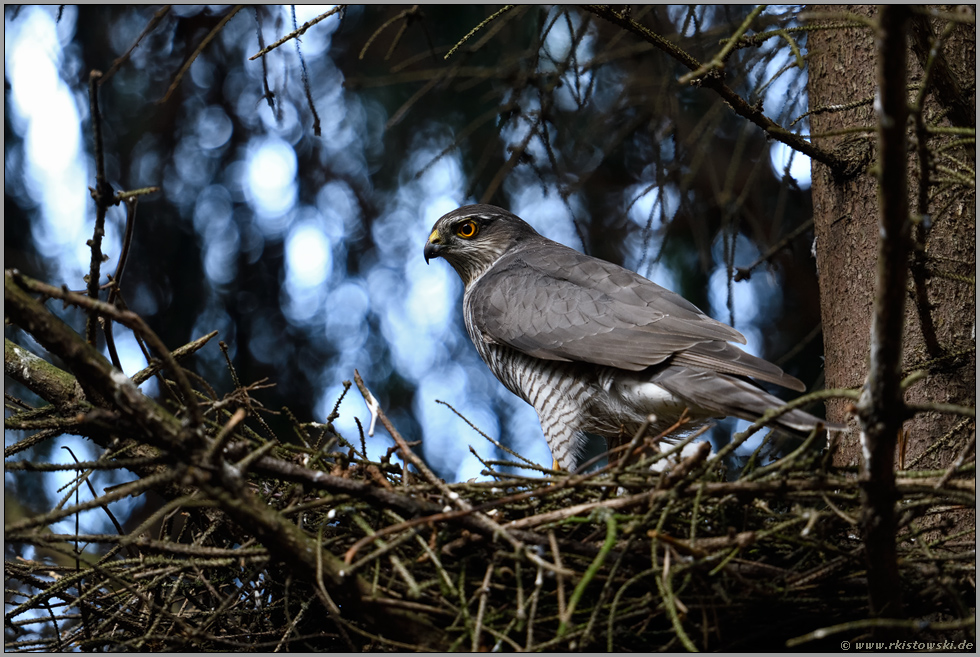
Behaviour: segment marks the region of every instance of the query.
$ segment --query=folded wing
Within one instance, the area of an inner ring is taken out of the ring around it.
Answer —
[[[548,360],[585,362],[636,371],[667,361],[695,369],[752,377],[802,391],[803,384],[774,365],[746,353],[728,342],[746,343],[744,336],[732,327],[712,319],[682,297],[630,271],[542,238],[541,243],[518,249],[501,258],[474,286],[467,296],[474,323],[480,329],[485,340],[509,346],[531,356]]]

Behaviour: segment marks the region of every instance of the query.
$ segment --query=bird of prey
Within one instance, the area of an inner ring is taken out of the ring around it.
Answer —
[[[746,343],[742,333],[709,317],[684,298],[625,268],[581,253],[540,235],[520,217],[493,205],[467,205],[438,218],[424,248],[425,261],[441,256],[456,270],[464,285],[463,310],[465,327],[480,356],[503,385],[534,407],[555,461],[563,469],[573,472],[587,433],[609,438],[634,435],[651,414],[656,418],[650,428],[656,435],[674,424],[686,409],[695,421],[731,416],[753,421],[783,401],[763,390],[752,378],[803,392],[804,384],[767,361],[744,352],[729,342]],[[825,421],[797,409],[775,419],[774,424],[804,433]]]

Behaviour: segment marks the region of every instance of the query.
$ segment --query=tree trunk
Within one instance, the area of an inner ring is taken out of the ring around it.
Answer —
[[[809,38],[809,89],[811,110],[866,101],[851,109],[817,112],[810,117],[814,143],[848,158],[851,170],[836,174],[823,165],[813,162],[813,193],[817,264],[820,277],[827,387],[861,387],[867,378],[878,236],[879,199],[875,165],[876,159],[874,106],[876,59],[875,37],[870,29],[865,27],[812,32]],[[906,404],[939,403],[973,407],[975,403],[975,185],[951,181],[950,165],[936,149],[950,141],[949,136],[932,134],[925,143],[930,153],[928,194],[919,198],[920,164],[914,116],[909,123],[909,209],[914,222],[902,366],[903,375],[919,371],[926,374],[906,389]],[[932,68],[923,114],[926,125],[975,128],[975,26],[954,23]],[[928,411],[906,420],[896,455],[897,468],[938,469],[949,467],[968,446],[975,431],[974,419],[948,412]],[[914,15],[909,25],[909,101],[914,105],[929,47],[947,29],[948,19]],[[844,436],[834,459],[838,465],[858,465],[862,460],[857,431]],[[828,403],[828,419],[846,421],[851,403],[836,399]],[[877,9],[868,6],[822,7],[823,11],[855,13],[876,20]],[[972,165],[976,158],[973,144],[951,148],[957,158]],[[824,137],[819,135],[857,126],[867,131]],[[970,126],[958,125],[969,115]],[[950,80],[955,88],[942,88]]]

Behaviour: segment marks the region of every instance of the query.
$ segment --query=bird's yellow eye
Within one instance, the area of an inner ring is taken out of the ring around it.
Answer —
[[[457,226],[455,231],[458,236],[464,239],[470,239],[476,236],[479,231],[479,226],[477,222],[471,219],[465,221]]]

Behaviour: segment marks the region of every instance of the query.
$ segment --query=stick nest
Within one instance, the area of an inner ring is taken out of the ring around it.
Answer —
[[[723,465],[746,434],[712,456],[704,443],[687,453],[683,442],[665,452],[648,449],[655,441],[637,436],[626,448],[639,454],[583,474],[558,473],[518,461],[484,461],[484,481],[447,484],[434,475],[395,428],[358,375],[355,379],[363,397],[395,443],[378,462],[366,458],[363,440],[347,440],[328,423],[300,423],[285,408],[278,421],[292,432],[277,436],[255,394],[263,385],[242,386],[231,368],[235,391],[224,396],[176,363],[205,344],[213,334],[163,356],[129,379],[22,291],[21,285],[119,315],[151,342],[152,333],[133,316],[98,306],[73,293],[8,274],[5,288],[8,315],[32,328],[32,335],[70,364],[78,379],[5,341],[5,372],[51,403],[35,408],[7,394],[5,428],[25,436],[5,449],[5,468],[19,492],[6,498],[5,651],[176,650],[324,651],[379,650],[738,650],[833,649],[886,632],[908,638],[907,649],[960,647],[976,640],[975,461],[961,458],[948,470],[899,472],[897,482],[899,572],[905,618],[870,618],[865,552],[860,536],[861,484],[855,470],[830,466],[834,447],[816,449],[816,433],[779,461],[766,464],[759,447],[735,478]],[[64,434],[82,435],[104,450],[96,462],[45,463],[32,459],[32,449]],[[24,492],[62,470],[75,473],[54,508],[28,510]],[[158,376],[166,407],[146,397],[133,385]],[[118,521],[109,505],[130,497],[144,500],[141,509]],[[79,528],[103,525],[107,517],[115,531],[88,535]],[[111,472],[127,483],[105,488],[105,475]]]
[[[124,381],[109,376],[100,386],[122,385],[116,397],[101,389],[109,409],[63,404],[34,409],[8,396],[6,429],[29,429],[29,436],[6,449],[6,471],[30,471],[39,483],[58,469],[77,472],[56,508],[6,517],[5,650],[342,650],[740,650],[824,649],[869,639],[883,629],[924,647],[975,641],[975,466],[972,461],[944,471],[898,473],[900,533],[896,536],[905,618],[869,617],[865,548],[860,539],[861,484],[855,470],[831,467],[830,451],[813,448],[813,437],[789,455],[768,465],[757,451],[736,478],[723,467],[730,448],[710,456],[706,445],[681,458],[681,446],[584,474],[555,473],[518,461],[485,461],[484,481],[448,484],[436,478],[391,425],[358,376],[361,391],[396,442],[380,461],[369,461],[360,445],[337,434],[332,425],[292,422],[293,436],[276,436],[248,386],[220,398],[201,380],[192,386],[201,423],[195,427],[187,407],[175,408],[172,427],[162,409],[133,397],[123,406]],[[98,461],[65,465],[10,458],[63,432],[82,433],[106,450]],[[121,523],[109,512],[110,503],[131,496],[145,498],[144,511]],[[117,531],[98,535],[79,533],[77,519],[92,527],[91,514],[108,514]],[[105,489],[95,485],[106,470],[120,470],[131,482]],[[165,378],[163,387],[178,399],[185,388]]]

